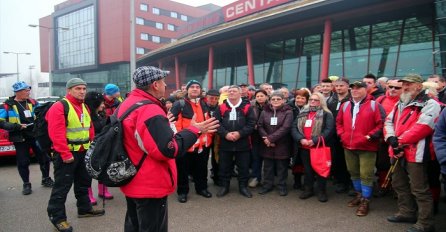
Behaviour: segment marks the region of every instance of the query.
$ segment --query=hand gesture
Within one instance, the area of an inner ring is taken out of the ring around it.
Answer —
[[[216,132],[218,127],[219,127],[219,121],[217,120],[213,117],[202,122],[196,122],[196,116],[195,113],[191,121],[191,125],[197,127],[201,133],[212,133]]]

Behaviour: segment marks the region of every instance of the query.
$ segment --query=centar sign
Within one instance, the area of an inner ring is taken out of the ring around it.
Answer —
[[[223,6],[224,17],[226,22],[260,11],[268,8],[282,4],[286,2],[289,2],[291,0],[240,0],[236,2],[235,2],[224,7]]]

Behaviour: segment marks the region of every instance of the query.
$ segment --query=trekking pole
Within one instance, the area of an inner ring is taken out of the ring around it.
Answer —
[[[382,189],[386,189],[387,188],[389,183],[391,179],[391,175],[393,174],[394,170],[398,163],[399,159],[396,159],[395,163],[392,165],[391,166],[385,178],[385,180],[381,186]]]

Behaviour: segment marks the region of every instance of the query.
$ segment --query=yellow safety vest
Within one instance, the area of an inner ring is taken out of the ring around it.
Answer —
[[[69,108],[67,119],[68,123],[66,130],[66,135],[70,151],[79,151],[82,145],[86,151],[90,145],[90,135],[89,131],[91,126],[91,118],[86,107],[84,103],[82,103],[82,111],[81,120],[79,117],[70,101],[66,99],[63,99],[67,101]]]

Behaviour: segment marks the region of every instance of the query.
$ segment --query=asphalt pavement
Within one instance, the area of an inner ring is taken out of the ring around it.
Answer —
[[[354,208],[350,208],[346,206],[351,197],[346,194],[336,194],[330,181],[328,185],[328,193],[329,201],[325,203],[319,203],[316,197],[305,200],[297,198],[300,191],[290,190],[288,196],[280,197],[277,191],[273,191],[266,195],[257,194],[259,188],[251,189],[254,196],[249,200],[238,193],[237,180],[233,177],[230,193],[221,199],[215,196],[218,188],[209,181],[209,190],[215,195],[211,198],[207,199],[195,194],[192,182],[188,202],[184,204],[177,202],[175,193],[170,196],[168,201],[169,213],[169,231],[195,232],[208,231],[285,231],[347,231],[375,232],[380,231],[405,231],[411,224],[396,224],[387,222],[386,217],[396,212],[396,200],[391,196],[371,199],[369,216],[363,217],[356,217]],[[13,159],[0,159],[0,232],[38,232],[55,231],[48,219],[46,209],[51,190],[40,185],[41,177],[38,164],[32,163],[30,180],[33,188],[33,194],[26,196],[21,194],[22,184]],[[124,219],[126,208],[125,198],[118,188],[110,188],[115,199],[106,201],[104,216],[92,218],[77,218],[76,202],[72,189],[67,199],[66,205],[68,220],[76,231],[95,231],[100,232],[123,231]],[[436,231],[446,231],[446,202],[442,200],[439,214],[436,215]],[[93,181],[94,192],[97,193],[97,182]],[[292,184],[291,176],[287,184],[291,190]],[[97,207],[102,207],[100,200]]]

